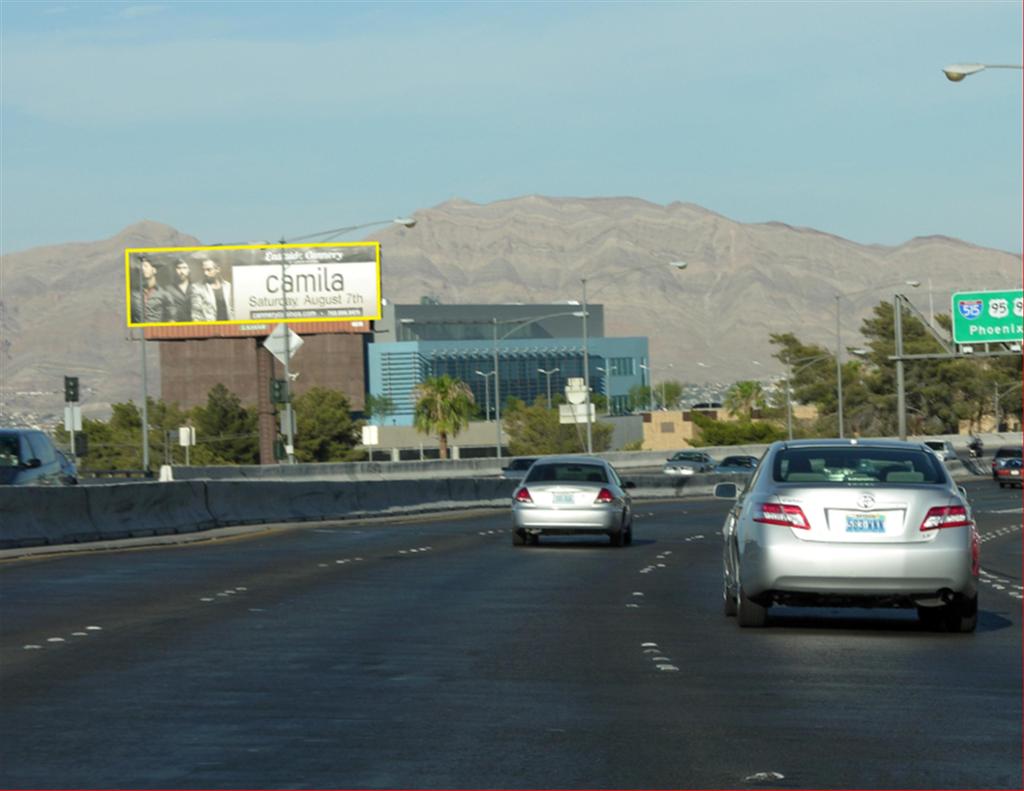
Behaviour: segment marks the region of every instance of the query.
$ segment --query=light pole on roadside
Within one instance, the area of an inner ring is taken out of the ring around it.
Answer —
[[[587,291],[588,278],[584,277],[580,279],[582,287],[582,314],[583,366],[585,394],[584,409],[584,415],[586,423],[586,450],[589,455],[593,453],[590,388],[589,355]],[[671,261],[666,265],[680,271],[687,268],[687,262],[681,261]],[[665,266],[666,264],[661,262],[632,270],[633,272],[656,267]]]
[[[787,434],[789,440],[793,440],[793,423],[791,393],[791,378],[812,365],[827,359],[830,355],[827,353],[808,358],[803,358],[792,361],[787,365],[787,372],[785,376],[785,386],[787,417]],[[789,369],[789,365],[798,363],[804,363],[790,373]]]
[[[896,286],[906,285],[915,288],[920,287],[920,280],[904,280],[870,287],[850,292],[834,293],[836,317],[836,349],[835,356],[836,360],[837,416],[838,438],[844,438],[844,417],[841,328],[840,317],[842,299]]]
[[[291,349],[290,332],[288,325],[288,289],[285,283],[288,264],[282,248],[281,259],[282,320],[284,340],[283,368],[284,374],[282,394],[284,401],[284,409],[282,414],[283,432],[286,438],[287,464],[294,464],[294,423],[290,393],[292,378],[290,372]],[[289,240],[281,239],[280,246],[316,239],[326,241],[351,232],[376,226],[396,224],[406,228],[414,227],[417,221],[412,218],[400,217],[387,220],[366,222],[293,238]]]
[[[556,367],[556,368],[549,370],[538,368],[538,372],[546,376],[547,398],[547,407],[549,411],[552,407],[551,382],[551,375],[560,371],[560,369]]]
[[[963,81],[966,77],[977,73],[987,69],[1014,69],[1019,70],[1024,69],[1023,65],[999,64],[975,64],[954,64],[943,68],[943,71],[948,80],[952,82],[958,82]]]
[[[489,421],[491,408],[489,392],[489,381],[491,376],[497,376],[497,370],[496,370],[489,372],[483,372],[479,370],[475,370],[475,374],[484,378],[485,384],[485,420]]]
[[[402,325],[436,325],[459,324],[485,325],[489,323],[492,327],[492,358],[493,374],[495,378],[494,391],[494,407],[496,430],[495,450],[497,458],[502,458],[501,433],[501,412],[499,350],[499,343],[518,330],[522,328],[543,320],[567,316],[579,317],[583,314],[578,311],[563,311],[521,320],[500,320],[495,316],[488,320],[451,321],[439,320],[428,320],[420,321],[410,318],[403,318],[399,320]],[[498,326],[513,324],[509,330],[502,335],[498,336]],[[480,371],[475,371],[482,376],[490,376]]]

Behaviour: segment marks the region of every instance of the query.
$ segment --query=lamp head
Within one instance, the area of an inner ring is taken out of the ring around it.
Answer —
[[[672,261],[669,265],[674,268],[678,270],[684,270],[688,267],[688,263],[684,261]]]
[[[943,71],[948,80],[955,82],[961,82],[965,77],[983,70],[985,66],[981,64],[954,64],[944,68]]]
[[[418,222],[413,218],[404,218],[400,217],[393,220],[394,224],[402,225],[404,227],[409,228],[413,228]]]

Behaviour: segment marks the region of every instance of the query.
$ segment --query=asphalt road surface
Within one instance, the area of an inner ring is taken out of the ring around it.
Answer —
[[[975,635],[928,632],[911,611],[774,608],[768,629],[744,630],[722,614],[719,529],[728,503],[706,499],[638,504],[634,546],[617,549],[591,537],[544,539],[539,547],[512,548],[506,512],[480,512],[412,520],[317,524],[177,547],[78,553],[0,563],[0,787],[44,788],[1021,788],[1021,496],[978,480],[969,486],[982,539],[981,617]]]

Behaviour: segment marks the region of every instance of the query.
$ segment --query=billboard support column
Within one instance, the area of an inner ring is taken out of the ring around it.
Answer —
[[[290,363],[290,333],[287,325],[288,297],[288,289],[286,285],[286,275],[287,265],[283,247],[287,242],[282,237],[281,276],[282,309],[284,332],[284,394],[285,404],[282,412],[283,432],[286,438],[287,464],[294,464],[294,422],[292,417]]]
[[[274,443],[277,433],[277,428],[274,416],[274,407],[270,399],[268,383],[274,378],[274,366],[272,353],[255,338],[256,370],[257,384],[256,382],[259,441],[259,457],[261,465],[275,464]]]

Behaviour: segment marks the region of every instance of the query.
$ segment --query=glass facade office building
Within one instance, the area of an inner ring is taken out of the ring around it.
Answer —
[[[581,306],[570,303],[538,305],[387,305],[367,352],[369,393],[390,398],[395,410],[382,421],[390,425],[409,426],[413,424],[414,390],[425,379],[445,375],[460,379],[470,387],[481,412],[494,419],[496,378],[503,408],[511,396],[529,403],[548,397],[549,385],[552,399],[563,393],[568,378],[584,378]],[[644,368],[648,359],[648,340],[640,337],[603,338],[603,311],[600,305],[588,305],[588,345],[591,391],[607,396],[610,414],[627,414],[629,389],[646,383]]]

